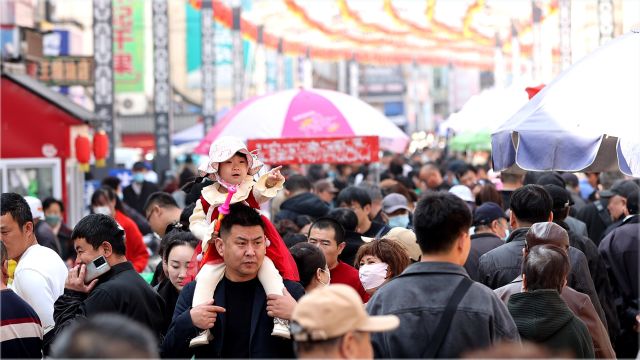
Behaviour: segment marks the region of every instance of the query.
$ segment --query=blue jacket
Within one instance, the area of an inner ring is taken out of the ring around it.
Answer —
[[[394,314],[400,318],[400,325],[396,330],[370,334],[376,358],[422,358],[433,337],[436,327],[453,292],[463,277],[469,277],[463,267],[451,263],[435,262],[419,262],[409,266],[400,277],[395,278],[377,290],[366,307],[370,315],[383,315]],[[490,289],[479,283],[474,282],[459,304],[440,350],[435,356],[441,358],[457,358],[467,351],[484,348],[502,340],[519,341],[517,328],[505,305]]]
[[[221,358],[224,338],[225,314],[219,312],[212,332],[214,338],[210,344],[189,349],[189,341],[201,331],[193,325],[190,315],[190,311],[196,282],[194,281],[185,286],[181,292],[175,307],[172,322],[161,346],[161,354],[163,358],[190,358],[194,356],[198,358]],[[252,312],[250,343],[251,358],[294,358],[292,341],[270,335],[273,328],[273,319],[267,315],[266,306],[266,296],[263,286],[259,284],[255,294]],[[304,289],[299,283],[285,280],[284,284],[291,295],[297,300],[304,294]],[[225,282],[221,281],[214,292],[215,305],[225,307]]]

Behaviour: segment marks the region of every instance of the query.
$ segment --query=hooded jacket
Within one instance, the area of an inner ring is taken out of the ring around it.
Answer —
[[[573,314],[556,290],[550,289],[545,289],[513,294],[509,300],[507,306],[515,322],[522,339],[531,341],[545,346],[556,351],[571,351],[576,358],[594,358],[594,351],[591,337],[584,323]]]
[[[280,210],[274,219],[277,222],[284,219],[288,219],[294,221],[299,215],[308,215],[315,219],[326,215],[330,210],[329,206],[320,199],[319,197],[312,193],[308,192],[305,192],[294,196],[284,201],[280,206]]]

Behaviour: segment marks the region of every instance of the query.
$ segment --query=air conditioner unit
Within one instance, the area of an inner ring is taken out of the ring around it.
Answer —
[[[147,113],[148,102],[146,97],[144,93],[121,93],[116,95],[116,112],[122,115],[138,115]]]

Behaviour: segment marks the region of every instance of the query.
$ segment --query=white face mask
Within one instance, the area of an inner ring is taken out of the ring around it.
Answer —
[[[109,216],[111,216],[111,210],[109,207],[105,206],[98,206],[93,208],[93,212],[96,214],[101,214]]]
[[[381,262],[382,263],[367,264],[360,266],[359,271],[359,277],[362,284],[365,290],[368,290],[376,288],[380,286],[386,281],[387,275],[388,264]]]

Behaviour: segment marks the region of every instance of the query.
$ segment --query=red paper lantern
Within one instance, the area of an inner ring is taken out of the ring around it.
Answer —
[[[78,135],[75,140],[75,146],[76,158],[80,166],[80,169],[85,172],[88,172],[90,168],[89,164],[91,153],[91,143],[89,138],[85,135]]]
[[[96,161],[96,167],[104,167],[106,164],[106,159],[108,155],[109,145],[109,140],[107,135],[105,131],[101,130],[94,134],[93,145],[93,150]]]

